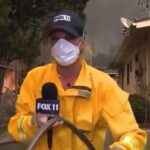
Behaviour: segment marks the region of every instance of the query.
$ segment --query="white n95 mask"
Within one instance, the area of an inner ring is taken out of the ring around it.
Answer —
[[[57,63],[63,66],[68,66],[72,64],[76,61],[79,56],[80,51],[79,48],[79,47],[64,39],[59,39],[54,45],[51,49],[51,54],[53,58],[57,61]]]

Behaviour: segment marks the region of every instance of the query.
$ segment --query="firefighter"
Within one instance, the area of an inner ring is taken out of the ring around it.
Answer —
[[[111,77],[105,73],[87,64],[82,55],[86,50],[86,44],[84,40],[84,25],[78,14],[72,11],[61,11],[53,16],[47,27],[47,31],[45,36],[50,44],[50,52],[54,60],[53,62],[43,66],[35,68],[28,72],[21,87],[16,104],[16,113],[10,120],[8,127],[8,131],[13,138],[18,141],[32,141],[34,136],[43,125],[41,114],[35,113],[35,107],[36,99],[41,98],[41,88],[44,83],[49,82],[55,83],[58,89],[58,98],[60,106],[60,115],[64,118],[69,121],[85,135],[95,148],[97,150],[103,150],[106,136],[106,129],[110,130],[113,139],[109,147],[110,150],[143,150],[144,146],[146,143],[147,137],[145,132],[139,128],[134,116],[128,100],[129,94],[121,89]],[[78,137],[73,134],[71,130],[66,127],[63,124],[53,128],[52,140],[47,142],[47,135],[46,133],[41,137],[34,150],[87,150],[86,146],[80,141]],[[48,146],[48,142],[51,142],[51,147]]]

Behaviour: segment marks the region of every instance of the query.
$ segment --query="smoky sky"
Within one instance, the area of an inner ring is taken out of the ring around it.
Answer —
[[[138,5],[138,0],[89,0],[89,1],[85,10],[86,18],[86,22],[85,26],[86,34],[87,39],[94,50],[94,60],[96,65],[99,66],[106,66],[108,65],[110,61],[112,61],[114,57],[118,51],[122,41],[123,41],[123,36],[122,32],[123,26],[120,21],[120,17],[125,17],[131,20],[136,19],[140,19],[144,17],[146,18],[147,16],[146,11],[142,10]],[[105,54],[106,59],[100,60],[102,56],[103,59]]]
[[[131,20],[136,19],[146,18],[147,17],[147,13],[138,6],[138,0],[89,0],[86,7],[84,11],[86,16],[85,31],[86,29],[86,38],[89,43],[94,50],[93,65],[99,67],[104,67],[108,66],[111,61],[113,60],[116,55],[123,40],[123,35],[122,28],[123,30],[123,25],[121,24],[120,17],[125,17]],[[48,47],[44,48],[42,46],[41,57],[39,57],[38,62],[48,63],[50,60],[50,51]]]

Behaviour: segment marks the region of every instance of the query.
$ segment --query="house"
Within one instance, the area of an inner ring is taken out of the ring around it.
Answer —
[[[118,83],[119,76],[118,69],[113,69],[105,67],[102,67],[98,68],[98,69],[106,73],[111,77]]]
[[[122,20],[122,21],[126,29],[125,36],[117,55],[114,60],[112,64],[113,68],[118,68],[119,70],[119,80],[118,82],[121,87],[122,88],[131,94],[136,95],[142,95],[148,97],[149,97],[150,87],[150,19],[137,20],[133,22],[130,21],[126,19]]]
[[[4,93],[7,91],[5,90],[15,91],[19,89],[20,83],[21,81],[22,83],[22,77],[23,79],[24,72],[26,69],[26,67],[22,61],[18,60],[15,60],[11,62],[7,65],[0,65],[0,69],[4,69],[4,78],[1,80],[3,80],[2,83],[3,81],[2,86],[2,93]]]

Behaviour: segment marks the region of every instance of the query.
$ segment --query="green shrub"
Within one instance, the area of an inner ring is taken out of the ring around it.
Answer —
[[[11,116],[15,114],[15,109],[16,93],[12,91],[11,91],[8,89],[7,89],[5,94],[4,92],[0,98],[0,134],[4,132],[6,130],[9,120],[11,117]]]
[[[149,122],[150,120],[150,115],[149,117],[150,113],[150,109],[149,111],[150,105],[150,101],[147,100],[137,95],[130,95],[129,100],[134,113],[136,119],[139,124],[144,124],[142,123]]]

